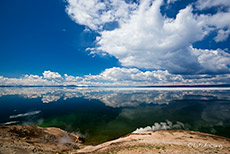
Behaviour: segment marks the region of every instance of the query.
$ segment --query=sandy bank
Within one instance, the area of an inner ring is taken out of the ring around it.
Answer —
[[[87,146],[83,145],[81,138],[79,136],[69,133],[58,128],[43,128],[35,126],[0,126],[0,153],[6,154],[11,153],[24,153],[22,154],[31,153],[92,153],[133,154],[144,153],[148,154],[153,153],[217,153],[230,153],[230,139],[218,136],[205,133],[191,131],[179,130],[161,130],[153,132],[146,132],[142,133],[130,134],[115,140],[111,141],[95,146]]]

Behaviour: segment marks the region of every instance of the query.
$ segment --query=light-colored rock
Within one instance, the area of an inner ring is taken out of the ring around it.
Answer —
[[[131,154],[135,154],[144,153],[148,154],[157,153],[179,153],[177,154],[186,153],[192,154],[197,153],[230,153],[230,139],[205,133],[191,131],[179,130],[160,130],[153,132],[133,133],[115,140],[111,141],[95,146],[87,146],[84,148],[77,151],[79,153],[102,153]]]

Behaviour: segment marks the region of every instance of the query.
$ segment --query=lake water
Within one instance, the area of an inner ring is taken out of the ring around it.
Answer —
[[[55,87],[51,88],[39,87],[41,88],[33,87],[20,88],[10,87],[0,88],[0,125],[19,124],[32,124],[44,127],[58,127],[70,132],[78,133],[84,136],[87,144],[96,144],[113,139],[132,132],[141,127],[152,126],[154,123],[169,122],[175,125],[180,123],[181,129],[192,130],[211,133],[223,136],[230,137],[230,88],[59,88]]]

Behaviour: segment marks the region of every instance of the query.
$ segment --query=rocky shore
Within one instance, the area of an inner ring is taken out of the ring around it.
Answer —
[[[219,153],[226,153],[226,154],[230,152],[230,138],[222,137],[205,133],[191,131],[179,130],[167,130],[151,131],[140,133],[133,133],[119,138],[115,140],[106,142],[95,146],[84,145],[82,138],[74,134],[65,131],[58,128],[43,128],[35,126],[26,126],[13,125],[9,126],[0,126],[0,154],[7,154],[11,153],[24,154],[28,154],[33,153],[40,154],[67,153],[86,154],[90,153],[95,154],[93,153],[122,154],[135,154],[144,153],[148,154],[155,153]]]

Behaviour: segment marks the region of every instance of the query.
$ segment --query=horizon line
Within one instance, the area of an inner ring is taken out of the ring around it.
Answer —
[[[0,85],[1,88],[8,87],[19,87],[17,88],[23,87],[21,88],[26,87],[24,88],[29,87],[77,87],[81,88],[86,87],[94,87],[103,88],[101,87],[110,88],[123,88],[121,87],[126,88],[152,88],[157,87],[155,88],[160,87],[158,88],[165,87],[165,88],[169,87],[173,88],[173,87],[177,88],[180,87],[184,88],[182,87],[192,87],[190,88],[195,87],[193,88],[198,87],[230,87],[230,84],[218,84],[214,85],[159,85],[143,86],[85,86],[69,85]]]

